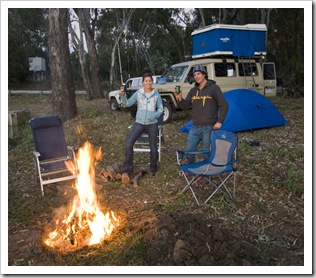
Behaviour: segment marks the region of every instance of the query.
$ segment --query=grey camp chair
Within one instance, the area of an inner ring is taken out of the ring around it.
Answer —
[[[150,152],[149,139],[148,134],[145,133],[141,135],[135,143],[133,148],[134,152]],[[161,160],[162,153],[163,133],[163,125],[164,123],[163,118],[163,114],[165,113],[162,113],[158,120],[158,125],[157,144],[158,155],[159,163]]]
[[[210,137],[211,147],[210,155],[208,158],[196,163],[190,164],[186,164],[182,163],[183,159],[185,155],[200,154],[205,153],[205,151],[187,152],[177,151],[177,158],[178,166],[187,183],[183,190],[183,192],[190,189],[197,203],[200,204],[200,199],[197,195],[197,191],[200,189],[204,190],[207,197],[205,199],[204,204],[208,202],[213,197],[215,193],[220,191],[226,194],[232,200],[235,196],[237,161],[237,148],[238,138],[236,134],[232,132],[223,130],[213,130]]]
[[[35,157],[36,171],[36,176],[38,175],[40,183],[42,196],[44,196],[44,185],[75,179],[77,178],[77,170],[75,166],[72,173],[67,168],[65,162],[72,159],[73,165],[76,165],[75,147],[67,146],[64,134],[63,126],[61,120],[58,116],[48,116],[50,117],[32,118],[29,122],[31,128],[35,146],[33,153]]]

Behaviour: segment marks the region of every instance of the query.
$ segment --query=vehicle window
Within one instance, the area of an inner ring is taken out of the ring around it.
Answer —
[[[133,80],[128,80],[126,84],[126,88],[127,88],[131,87],[132,81]]]
[[[185,83],[190,83],[191,85],[194,81],[195,83],[194,74],[193,76],[193,71],[194,67],[191,67],[191,68],[185,80]]]
[[[265,64],[263,65],[264,67],[264,80],[274,80],[275,78],[275,73],[274,64]]]
[[[239,63],[238,65],[239,75],[242,76],[258,76],[258,71],[255,63]]]
[[[141,86],[142,84],[142,79],[140,78],[138,79],[136,79],[134,84],[136,84],[133,86]]]
[[[168,69],[166,73],[161,76],[163,78],[165,78],[167,83],[180,82],[183,78],[186,71],[188,67],[189,66],[179,66],[177,67],[172,67]]]
[[[234,63],[216,63],[214,64],[215,70],[215,76],[218,77],[232,77],[236,76],[236,72],[235,65]]]

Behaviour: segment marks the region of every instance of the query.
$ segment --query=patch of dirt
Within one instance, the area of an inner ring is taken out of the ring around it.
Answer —
[[[274,257],[276,252],[286,255],[288,250],[281,246],[274,246],[273,250],[268,248],[264,243],[252,242],[244,237],[241,233],[237,233],[232,227],[227,227],[224,220],[209,218],[206,214],[185,212],[176,212],[169,214],[163,213],[152,219],[143,222],[139,224],[139,228],[143,235],[148,248],[147,259],[148,265],[161,265],[210,266],[247,266],[270,265],[276,265],[285,262]]]
[[[86,248],[65,256],[48,251],[42,244],[44,230],[52,220],[54,210],[66,204],[73,193],[65,190],[66,185],[47,186],[44,199],[40,195],[39,185],[34,181],[33,146],[30,134],[9,151],[9,237],[8,264],[12,266],[17,265],[128,265],[237,266],[304,266],[304,186],[302,173],[303,169],[304,139],[300,121],[303,117],[304,106],[298,110],[298,100],[283,100],[278,103],[282,113],[289,122],[290,126],[251,132],[239,133],[239,170],[237,174],[237,188],[236,199],[228,200],[219,194],[211,203],[198,207],[190,193],[178,194],[184,187],[183,179],[179,175],[175,162],[174,148],[180,149],[185,146],[186,135],[178,132],[179,128],[190,119],[189,115],[179,113],[174,116],[173,122],[164,126],[165,146],[157,175],[153,177],[148,175],[142,178],[138,188],[120,184],[110,183],[98,188],[100,200],[103,206],[123,215],[123,224],[113,239],[96,248]],[[87,139],[95,146],[102,147],[104,158],[99,166],[104,167],[123,160],[124,139],[128,132],[128,127],[134,121],[126,111],[111,112],[106,100],[86,101],[79,98],[77,102],[80,116],[64,124],[67,141],[72,145],[81,146]],[[32,117],[50,115],[51,109],[49,97],[16,96],[9,100],[9,109],[29,111]],[[148,156],[143,155],[135,157],[137,168],[148,168]],[[105,255],[105,250],[111,247],[120,254]],[[244,143],[250,141],[260,142],[259,146],[250,146]],[[141,244],[131,243],[135,237],[140,237]],[[77,133],[77,126],[81,126],[81,134]],[[123,242],[124,237],[129,239]]]

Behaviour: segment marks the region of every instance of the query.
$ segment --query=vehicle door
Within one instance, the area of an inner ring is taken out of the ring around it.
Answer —
[[[275,64],[273,63],[263,63],[262,68],[263,68],[263,72],[264,88],[264,95],[269,96],[277,95],[276,94],[276,87],[277,89],[276,77]]]

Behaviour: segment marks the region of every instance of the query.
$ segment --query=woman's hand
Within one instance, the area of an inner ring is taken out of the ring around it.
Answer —
[[[125,95],[124,86],[121,86],[120,89],[120,93],[122,96]]]

